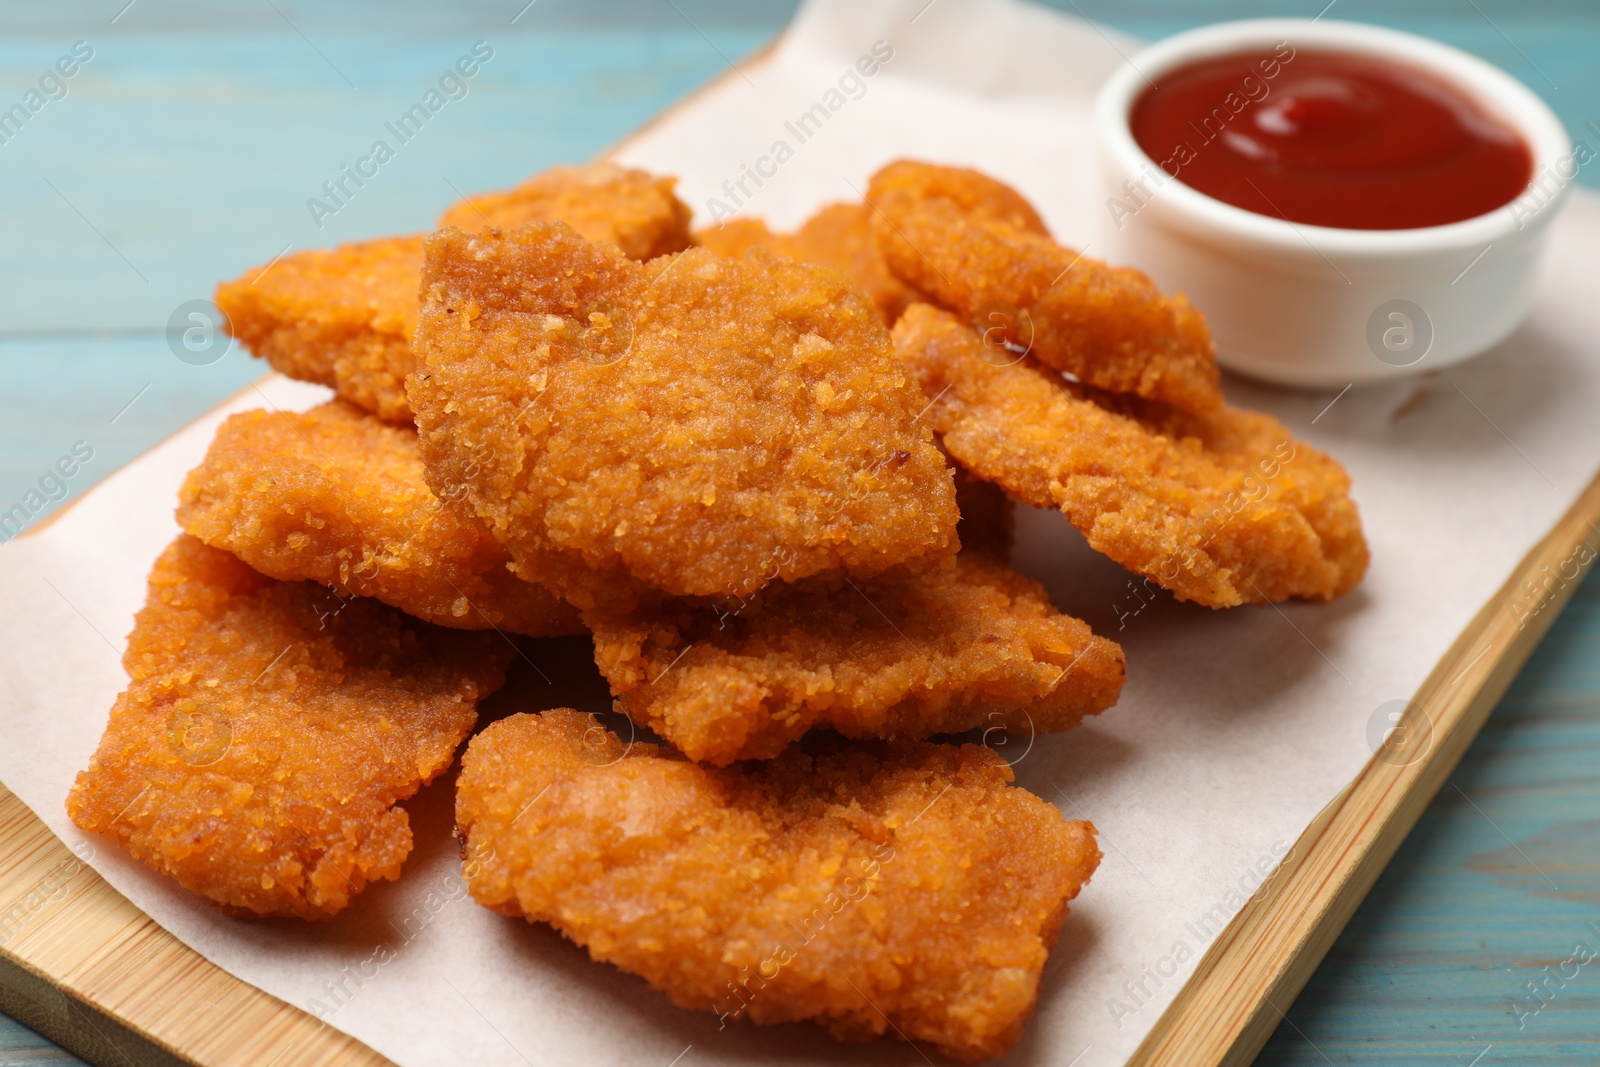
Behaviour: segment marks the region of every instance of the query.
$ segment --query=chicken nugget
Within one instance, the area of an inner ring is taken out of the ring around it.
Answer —
[[[899,160],[882,167],[869,181],[868,203],[874,208],[877,226],[897,221],[895,212],[883,211],[884,201],[901,211],[919,204],[930,207],[942,204],[954,209],[962,218],[1003,226],[1011,230],[1048,237],[1048,229],[1030,202],[1011,187],[974,169],[932,164],[909,160]]]
[[[1261,498],[1263,481],[1269,484],[1277,499],[1298,509],[1320,539],[1323,555],[1339,567],[1339,577],[1328,597],[1333,599],[1350,591],[1363,577],[1371,558],[1356,505],[1349,497],[1351,478],[1334,458],[1293,439],[1285,425],[1266,413],[1228,407],[1201,415],[1168,406],[1123,398],[1130,415],[1147,428],[1173,441],[1194,440],[1222,466],[1248,472],[1241,485],[1243,499]],[[1240,498],[1228,501],[1230,511],[1242,507]],[[1104,396],[1100,403],[1116,406]]]
[[[214,301],[225,315],[228,331],[253,353],[287,376],[332,387],[345,399],[391,422],[410,424],[412,420],[404,380],[415,368],[412,339],[416,324],[423,235],[409,235],[294,253],[218,286]],[[487,224],[510,226],[541,220],[563,219],[588,238],[616,243],[628,254],[645,258],[689,246],[689,209],[672,194],[673,180],[604,163],[591,166],[553,168],[512,191],[469,199],[445,212],[453,224],[476,230]]]
[[[993,364],[977,334],[949,313],[926,305],[914,305],[895,326],[895,347],[931,399],[930,419],[955,459],[1029,505],[1059,508],[1097,551],[1163,585],[1180,598],[1215,607],[1276,601],[1293,596],[1326,601],[1349,592],[1365,572],[1369,555],[1345,471],[1333,460],[1292,437],[1283,425],[1267,415],[1225,407],[1203,416],[1152,403],[1122,400],[1069,384],[1056,371],[1027,360],[1006,367]]]
[[[177,518],[183,529],[214,547],[230,551],[264,574],[285,581],[310,580],[330,586],[341,596],[370,596],[437,625],[467,629],[500,629],[536,637],[585,633],[576,611],[535,583],[523,581],[509,571],[510,555],[485,531],[442,506],[427,486],[415,430],[386,424],[337,399],[305,413],[251,411],[231,416],[219,429],[204,461],[189,474],[181,490]]]
[[[226,317],[226,329],[252,353],[286,376],[332,387],[341,397],[391,422],[407,423],[411,417],[404,390],[405,378],[416,366],[410,345],[417,318],[417,284],[422,258],[421,234],[345,244],[333,249],[296,252],[217,287],[213,300]]]
[[[762,219],[750,217],[735,217],[716,226],[696,231],[693,236],[695,245],[708,249],[719,255],[731,258],[742,256],[752,248],[763,248],[777,255],[792,259],[798,258],[795,249],[794,235],[771,230]]]
[[[627,257],[642,260],[687,249],[692,244],[689,225],[693,211],[674,194],[677,179],[603,162],[584,165],[551,167],[509,190],[471,196],[451,206],[438,219],[437,228],[455,227],[472,233],[489,226],[508,230],[533,221],[563,221],[588,240],[616,244]]]
[[[842,270],[876,302],[886,323],[890,326],[916,298],[914,293],[891,272],[874,238],[871,226],[871,210],[863,203],[836,203],[824,207],[804,223],[795,235],[795,257],[804,261],[834,266]]]
[[[1166,298],[1140,271],[1108,265],[1056,244],[1026,201],[1003,184],[970,170],[900,160],[874,174],[867,194],[875,237],[892,273],[980,330],[997,361],[1008,362],[1024,352],[1099,389],[1150,398],[1204,413],[1223,404],[1213,344],[1203,318],[1181,294]]]
[[[407,813],[396,805],[447,768],[475,722],[477,701],[501,685],[512,651],[498,636],[438,629],[369,599],[340,600],[314,583],[285,583],[263,576],[229,554],[181,534],[156,562],[123,661],[132,679],[111,710],[110,721],[87,770],[78,775],[66,805],[78,828],[109,837],[142,862],[231,914],[319,919],[337,914],[371,881],[396,878],[413,844]]]
[[[992,725],[1025,734],[1062,731],[1116,703],[1124,678],[1124,653],[1116,643],[1094,635],[1085,623],[1055,611],[1042,588],[985,553],[965,551],[952,568],[918,576],[896,571],[859,584],[822,577],[796,585],[774,584],[747,601],[709,609],[675,604],[627,615],[586,614],[594,633],[596,661],[626,712],[694,759],[720,766],[742,759],[771,758],[810,729],[826,726],[850,738],[922,738]]]
[[[1007,763],[983,746],[860,742],[787,750],[775,760],[714,771],[643,744],[625,746],[589,716],[562,709],[502,719],[472,740],[458,782],[457,815],[473,898],[493,910],[550,924],[597,959],[641,976],[680,1007],[764,1025],[813,1019],[842,1040],[863,1041],[886,1035],[932,1043],[952,1058],[972,1062],[1002,1054],[1014,1044],[1035,1005],[1041,972],[1071,902],[1101,859],[1090,822],[1068,822],[1054,806],[1016,787]]]
[[[507,546],[523,577],[543,582],[582,609],[603,600],[633,601],[638,586],[684,596],[745,595],[768,583],[840,568],[865,577],[907,560],[934,566],[955,552],[957,515],[951,474],[918,413],[927,405],[894,353],[874,306],[838,273],[755,251],[731,261],[701,248],[640,264],[555,222],[474,236],[450,229],[429,237],[417,347],[422,368],[409,385],[430,484],[439,495],[464,504]]]
[[[914,299],[912,291],[891,273],[872,236],[869,207],[859,203],[837,203],[824,206],[792,235],[771,232],[761,220],[737,218],[696,233],[695,242],[725,256],[740,256],[752,247],[763,247],[787,258],[838,268],[875,301],[887,325],[891,325]]]

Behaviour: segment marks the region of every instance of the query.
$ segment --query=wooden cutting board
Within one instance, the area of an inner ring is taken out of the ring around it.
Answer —
[[[1570,559],[1581,545],[1600,552],[1600,481],[1598,477],[1467,627],[1417,692],[1403,744],[1378,752],[1359,777],[1307,828],[1281,866],[1213,943],[1190,979],[1129,1063],[1138,1067],[1250,1063],[1577,586],[1568,582],[1524,625],[1512,608],[1525,581]],[[120,1065],[376,1065],[390,1062],[365,1045],[219,969],[155,924],[71,852],[8,790],[0,785],[0,1008],[93,1064]]]
[[[1600,552],[1600,482],[1598,477],[1463,632],[1417,693],[1414,708],[1427,718],[1409,723],[1413,742],[1379,752],[1356,780],[1306,829],[1281,867],[1214,942],[1191,978],[1130,1062],[1137,1067],[1247,1064],[1254,1057],[1575,589],[1571,582],[1522,628],[1512,607],[1526,580],[1571,558],[1581,545]],[[362,1044],[212,965],[145,916],[74,855],[13,795],[0,785],[0,1008],[82,1057],[100,1065],[228,1064],[255,1067],[293,1063],[361,1067],[389,1062]]]

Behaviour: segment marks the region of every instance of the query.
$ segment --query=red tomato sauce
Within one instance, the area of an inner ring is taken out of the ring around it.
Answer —
[[[1524,191],[1533,174],[1533,156],[1522,136],[1460,89],[1429,73],[1394,61],[1348,53],[1299,51],[1281,42],[1273,52],[1245,53],[1210,59],[1167,73],[1135,102],[1130,118],[1132,137],[1167,174],[1214,198],[1255,213],[1311,225],[1366,230],[1408,229],[1446,224],[1479,216],[1509,203]]]

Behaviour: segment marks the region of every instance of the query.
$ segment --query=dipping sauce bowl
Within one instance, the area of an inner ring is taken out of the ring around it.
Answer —
[[[1336,388],[1447,366],[1487,350],[1506,338],[1527,314],[1544,240],[1583,158],[1552,111],[1526,86],[1493,66],[1454,48],[1400,31],[1337,21],[1265,19],[1220,24],[1177,35],[1138,52],[1106,82],[1094,108],[1111,248],[1093,254],[1145,270],[1164,291],[1181,291],[1208,317],[1222,366],[1253,377],[1289,385]]]

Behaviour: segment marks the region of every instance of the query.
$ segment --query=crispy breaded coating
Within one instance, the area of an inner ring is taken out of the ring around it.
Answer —
[[[1165,297],[1145,275],[1128,268],[1114,267],[1054,243],[1026,201],[1008,187],[971,170],[900,160],[874,174],[867,194],[875,237],[893,274],[984,333],[995,362],[1007,363],[1026,353],[1099,389],[1142,396],[1203,413],[1223,404],[1212,340],[1202,317],[1181,294]]]
[[[838,267],[875,300],[886,323],[891,325],[916,298],[914,293],[891,272],[874,238],[870,221],[871,211],[865,204],[835,203],[824,207],[804,223],[795,235],[796,259]]]
[[[111,709],[110,721],[87,770],[80,773],[66,802],[77,827],[113,839],[140,861],[232,914],[323,919],[339,912],[371,881],[396,878],[413,844],[407,814],[395,805],[446,769],[475,722],[477,701],[501,685],[512,652],[499,637],[433,628],[370,599],[341,600],[318,585],[268,579],[227,553],[182,534],[157,560],[123,660],[132,680]]]
[[[748,595],[767,583],[843,568],[863,578],[906,560],[933,566],[954,552],[957,515],[951,476],[919,412],[927,404],[894,354],[875,307],[839,274],[757,251],[731,261],[701,248],[640,264],[557,223],[471,236],[451,229],[429,237],[417,344],[422,370],[410,384],[430,486],[464,504],[508,547],[523,576],[543,582],[581,608],[636,599],[635,585],[686,596]]]
[[[214,302],[226,314],[229,331],[250,351],[287,376],[330,386],[343,398],[394,423],[412,422],[404,380],[416,368],[411,343],[416,323],[422,234],[346,244],[333,249],[296,252],[218,286]],[[617,243],[627,254],[643,259],[688,247],[690,209],[671,193],[675,180],[604,163],[587,166],[552,168],[511,191],[468,199],[445,213],[451,223],[475,231],[489,224],[510,227],[536,221],[563,220],[589,239]]]
[[[872,236],[869,207],[856,203],[834,203],[821,208],[793,234],[772,233],[759,219],[736,218],[696,233],[695,242],[725,256],[739,256],[752,247],[762,247],[789,258],[840,269],[876,302],[885,322],[890,326],[915,298],[911,290],[891,273]]]
[[[898,223],[896,213],[883,210],[885,200],[899,211],[918,204],[929,208],[945,204],[967,220],[1000,225],[1012,230],[1048,237],[1048,229],[1030,202],[1011,187],[974,169],[925,163],[911,160],[898,160],[883,167],[870,179],[867,200],[874,210],[875,226],[889,222]]]
[[[228,331],[252,353],[286,376],[329,386],[343,398],[393,423],[411,421],[403,383],[416,364],[410,347],[417,317],[417,282],[422,260],[422,236],[384,238],[343,245],[333,249],[296,252],[218,286],[213,299],[226,316]]]
[[[1042,588],[982,551],[960,553],[954,567],[919,576],[896,571],[859,584],[820,578],[796,585],[774,584],[751,598],[710,609],[674,604],[624,615],[586,614],[594,633],[596,661],[626,712],[694,759],[723,767],[737,759],[771,758],[810,729],[827,726],[851,738],[921,738],[978,727],[1006,726],[1028,734],[1066,730],[1116,703],[1124,678],[1124,656],[1118,644],[1094,635],[1085,623],[1055,611]]]
[[[415,431],[387,424],[337,399],[304,413],[259,410],[233,415],[221,425],[204,461],[189,474],[181,490],[177,518],[186,531],[213,546],[230,551],[261,572],[282,581],[311,580],[333,587],[340,596],[371,596],[429,622],[462,629],[499,629],[537,637],[585,633],[575,611],[538,584],[521,580],[509,571],[510,556],[487,532],[445,508],[427,487]]]
[[[735,258],[743,255],[752,248],[763,248],[777,255],[792,259],[796,258],[794,235],[771,230],[762,219],[751,217],[735,217],[715,226],[696,231],[693,235],[694,244],[726,257]]]
[[[1245,498],[1260,497],[1259,480],[1267,480],[1273,498],[1296,508],[1318,535],[1324,556],[1340,569],[1328,599],[1339,597],[1352,590],[1364,575],[1371,558],[1357,507],[1349,495],[1351,480],[1344,468],[1330,456],[1293,439],[1285,425],[1265,413],[1230,407],[1201,415],[1159,404],[1131,402],[1131,415],[1148,428],[1172,440],[1195,440],[1218,464],[1245,471],[1258,480],[1242,482]],[[1271,474],[1274,469],[1284,470],[1282,475]],[[1236,499],[1229,508],[1240,506]]]
[[[1126,404],[1124,413],[1106,408],[1116,400],[1070,385],[1054,371],[1027,360],[1005,367],[989,362],[978,336],[949,313],[915,304],[894,329],[896,348],[932,400],[930,418],[952,457],[1029,505],[1059,508],[1095,549],[1172,590],[1179,598],[1217,607],[1301,597],[1323,601],[1346,594],[1363,576],[1369,556],[1346,473],[1335,461],[1291,437],[1287,429],[1268,415],[1227,408],[1202,416],[1148,403]]]
[[[512,189],[472,196],[453,205],[438,218],[437,228],[455,227],[472,233],[488,227],[510,229],[535,221],[563,221],[588,240],[614,243],[630,258],[643,260],[684,250],[692,244],[689,227],[692,210],[673,193],[678,180],[605,162],[573,166],[555,166],[528,179]]]
[[[1066,821],[1055,807],[1009,783],[1011,768],[987,748],[919,743],[844,743],[811,751],[792,746],[775,760],[712,770],[603,732],[594,718],[563,709],[501,720],[473,739],[462,761],[457,810],[475,900],[498,911],[550,924],[598,959],[643,977],[681,1007],[764,1024],[813,1019],[842,1040],[867,1040],[887,1034],[934,1045],[952,1058],[972,1062],[1002,1054],[1014,1044],[1034,1006],[1042,969],[1071,902],[1101,859],[1091,823]]]

